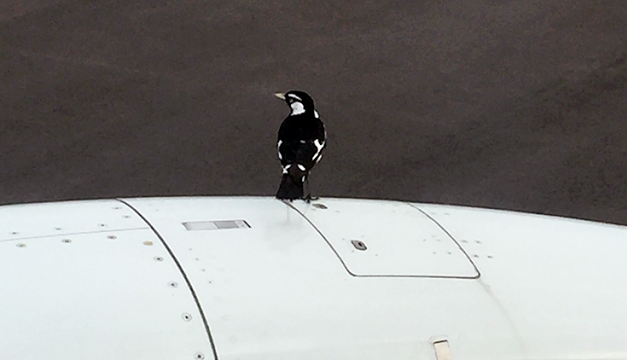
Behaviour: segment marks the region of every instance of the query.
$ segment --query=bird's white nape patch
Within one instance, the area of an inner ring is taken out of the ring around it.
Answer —
[[[291,102],[290,106],[292,110],[291,113],[291,115],[297,115],[301,114],[305,112],[305,109],[302,103],[297,101],[292,103]]]

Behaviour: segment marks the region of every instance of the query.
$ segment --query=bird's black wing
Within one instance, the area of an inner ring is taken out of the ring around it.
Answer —
[[[318,162],[321,158],[323,149],[326,147],[326,140],[327,136],[326,131],[324,124],[321,119],[317,118],[316,119],[315,139],[313,140],[313,144],[316,148],[315,152],[312,156],[312,160],[314,164]]]
[[[316,119],[316,139],[323,143],[326,142],[326,135],[327,137],[326,130],[324,124],[321,119],[317,118]]]

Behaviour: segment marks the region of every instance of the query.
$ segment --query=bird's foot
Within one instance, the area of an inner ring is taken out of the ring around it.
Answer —
[[[311,203],[311,201],[316,201],[320,199],[320,197],[312,197],[311,194],[306,195],[308,196],[303,197],[303,200],[307,203]]]

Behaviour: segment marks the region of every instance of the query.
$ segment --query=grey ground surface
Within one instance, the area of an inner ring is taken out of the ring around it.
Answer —
[[[271,93],[299,88],[311,93],[328,128],[329,144],[322,162],[315,168],[311,178],[314,195],[379,198],[491,207],[569,216],[627,224],[627,8],[624,1],[514,1],[478,0],[380,1],[150,0],[0,0],[0,203],[112,197],[176,195],[274,195],[281,175],[275,147],[276,131],[289,109]]]

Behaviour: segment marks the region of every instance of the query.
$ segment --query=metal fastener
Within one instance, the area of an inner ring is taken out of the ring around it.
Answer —
[[[358,250],[363,251],[367,250],[367,247],[365,243],[359,240],[351,240],[352,245]]]

